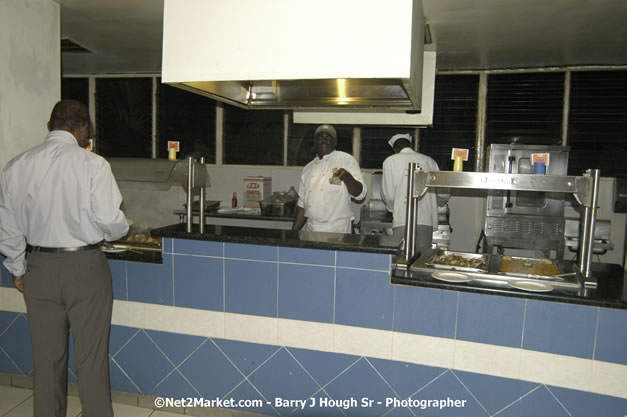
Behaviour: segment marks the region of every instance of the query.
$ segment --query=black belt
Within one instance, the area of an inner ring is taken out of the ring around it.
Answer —
[[[97,249],[100,247],[100,243],[95,243],[97,244],[92,244],[83,246],[73,247],[65,247],[61,248],[47,247],[35,246],[27,245],[27,252],[37,252],[56,253],[75,252],[89,250],[93,249]]]

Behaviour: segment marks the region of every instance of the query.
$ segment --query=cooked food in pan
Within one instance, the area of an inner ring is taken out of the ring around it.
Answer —
[[[449,254],[444,253],[442,254],[438,254],[430,260],[429,259],[428,264],[448,266],[455,267],[476,268],[478,269],[487,267],[487,257],[481,256],[466,256],[458,254],[448,253]]]
[[[556,275],[560,273],[554,261],[547,259],[536,259],[522,258],[507,256],[502,256],[500,265],[499,272],[517,274],[548,276]]]

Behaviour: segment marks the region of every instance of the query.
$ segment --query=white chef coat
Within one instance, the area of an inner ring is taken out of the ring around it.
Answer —
[[[404,148],[400,152],[390,156],[385,159],[383,165],[382,188],[382,197],[387,209],[393,213],[393,227],[406,226],[407,193],[408,167],[409,163],[414,162],[418,164],[417,168],[426,171],[439,171],[438,165],[431,157],[414,151],[410,148]],[[417,225],[428,225],[437,230],[438,220],[436,194],[435,190],[429,189],[418,201]]]
[[[332,168],[343,168],[351,174],[355,180],[361,183],[363,187],[361,194],[355,198],[359,200],[363,199],[368,192],[358,163],[352,155],[344,152],[335,150],[322,158],[316,157],[303,168],[299,185],[299,199],[297,205],[303,208],[308,219],[304,230],[316,231],[350,233],[350,223],[354,216],[350,206],[351,196],[343,182],[337,185],[329,182],[333,174]]]
[[[108,162],[100,156],[81,148],[73,135],[65,131],[57,130],[49,133],[42,144],[19,155],[8,163],[0,176],[0,250],[7,258],[3,263],[14,276],[24,275],[26,269],[25,250],[26,242],[33,246],[54,247],[74,247],[119,239],[128,233],[128,223],[120,207],[122,198]]]

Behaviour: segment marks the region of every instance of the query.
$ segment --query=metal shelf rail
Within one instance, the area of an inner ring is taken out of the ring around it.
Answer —
[[[580,233],[580,242],[578,267],[584,278],[591,278],[590,268],[597,207],[600,170],[596,169],[590,169],[584,172],[582,176],[563,176],[528,174],[513,174],[478,172],[463,172],[441,171],[426,172],[417,169],[417,164],[410,162],[407,191],[408,195],[408,202],[406,216],[406,225],[404,263],[408,269],[416,259],[415,232],[419,198],[430,188],[455,188],[497,190],[528,191],[535,191],[565,193],[572,193],[579,204],[584,206],[582,225]]]

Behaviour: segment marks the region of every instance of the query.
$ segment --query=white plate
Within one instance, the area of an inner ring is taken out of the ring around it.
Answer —
[[[510,281],[509,284],[512,287],[522,290],[536,292],[548,292],[553,290],[553,286],[549,283],[533,281],[525,280],[519,280],[515,281]]]
[[[439,280],[449,282],[470,282],[473,278],[469,275],[462,273],[458,272],[438,271],[431,273],[433,277]]]
[[[107,248],[101,247],[101,250],[106,253],[119,253],[124,252],[127,250],[123,248]]]

